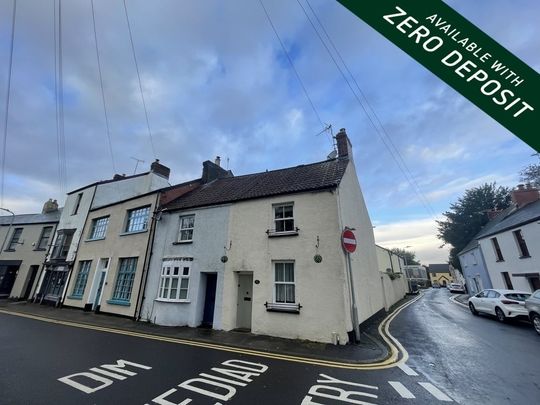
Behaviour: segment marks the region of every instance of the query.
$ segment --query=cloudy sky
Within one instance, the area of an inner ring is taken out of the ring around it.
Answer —
[[[115,172],[133,174],[136,163],[132,156],[145,161],[137,170],[146,170],[155,157],[172,169],[172,184],[200,176],[202,161],[220,155],[224,164],[238,175],[323,160],[333,147],[321,125],[271,27],[258,0],[232,0],[228,1],[126,0],[155,149],[152,153],[122,0],[94,0],[97,32],[113,155],[109,151],[99,79],[90,0],[62,0],[64,110],[67,190],[111,176]],[[355,162],[378,243],[386,247],[412,247],[423,264],[446,261],[447,249],[440,249],[434,219],[468,188],[491,181],[513,187],[518,181],[518,171],[536,159],[533,150],[333,0],[264,0],[264,4],[322,121],[337,130],[345,126],[353,144]],[[55,100],[54,0],[18,0],[5,166],[4,206],[18,213],[37,212],[48,197],[64,201],[58,160]],[[536,0],[452,0],[447,3],[536,70],[540,72],[540,3]],[[302,5],[325,40],[317,21],[318,17],[391,138],[384,141],[374,129],[304,13]],[[4,124],[11,28],[12,0],[0,0],[0,118]],[[394,145],[421,190],[421,200],[385,145]]]

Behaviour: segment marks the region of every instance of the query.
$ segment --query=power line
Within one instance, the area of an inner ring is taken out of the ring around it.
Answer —
[[[15,31],[16,12],[17,0],[13,1],[12,23],[11,32],[10,49],[8,65],[9,64],[6,94],[6,100],[4,121],[3,142],[2,155],[0,189],[0,206],[3,206],[4,200],[5,171],[6,155],[8,131],[9,112],[11,89],[11,84],[13,60],[14,41]]]
[[[352,79],[355,85],[378,124],[377,126],[370,114],[352,87],[347,77],[341,68],[315,26],[303,5],[297,0],[297,2],[302,9],[313,29],[340,73],[347,84],[353,95],[363,110],[374,129],[398,167],[426,210],[433,216],[435,216],[435,212],[422,192],[419,186],[404,160],[402,156],[384,127],[381,121],[362,90],[328,33],[315,11],[308,0],[306,2],[329,42],[339,58],[344,67]],[[386,141],[384,136],[386,136],[388,142]]]
[[[149,122],[148,114],[141,80],[139,68],[134,45],[130,21],[127,8],[126,2],[127,1],[123,0],[123,4],[127,23],[130,41],[133,56],[136,69],[139,87],[143,107],[145,115],[146,123],[149,137],[153,156],[156,158],[156,154],[153,141],[153,138]]]
[[[116,169],[113,150],[111,137],[110,132],[109,122],[106,104],[103,81],[101,64],[96,27],[95,13],[94,4],[94,0],[91,0],[92,19],[93,25],[93,29],[95,42],[95,46],[98,69],[100,84],[102,99],[106,129],[106,135],[107,135],[109,151],[112,165],[113,173],[116,173]]]
[[[62,0],[58,0],[58,26],[57,45],[55,57],[58,59],[57,70],[57,84],[56,101],[58,114],[57,121],[57,136],[59,149],[58,150],[59,154],[58,155],[60,171],[60,184],[61,192],[65,194],[67,187],[67,167],[64,122],[64,106],[63,83],[63,58],[62,35]]]
[[[262,0],[258,0],[273,31],[279,42],[283,51],[285,54],[291,67],[294,72],[299,83],[313,111],[322,127],[326,128],[327,126],[322,120],[302,80],[282,40],[278,33],[266,8],[264,5]]]

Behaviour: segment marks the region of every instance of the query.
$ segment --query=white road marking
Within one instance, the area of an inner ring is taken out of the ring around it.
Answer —
[[[437,399],[441,401],[452,402],[454,401],[448,396],[436,387],[430,383],[424,382],[418,382],[418,384],[422,386],[424,388],[430,393]]]
[[[395,381],[388,381],[388,382],[399,394],[402,398],[410,399],[414,399],[415,397],[402,383]]]
[[[406,374],[410,376],[418,376],[418,375],[414,370],[404,363],[400,364],[397,366]]]

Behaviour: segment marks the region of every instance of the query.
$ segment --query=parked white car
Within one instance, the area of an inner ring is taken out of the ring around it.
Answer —
[[[528,312],[525,306],[525,300],[530,297],[531,293],[522,291],[495,289],[487,289],[469,298],[468,303],[470,311],[475,315],[479,313],[484,313],[496,316],[499,321],[503,322],[508,318],[524,317],[528,319]]]
[[[451,293],[457,292],[458,293],[465,293],[465,289],[463,285],[459,283],[451,283],[448,288]]]

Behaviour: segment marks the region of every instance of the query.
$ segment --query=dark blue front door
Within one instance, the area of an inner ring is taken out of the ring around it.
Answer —
[[[204,307],[202,325],[208,327],[212,327],[214,314],[215,301],[217,278],[217,274],[209,273],[205,275],[206,277],[206,289]]]

